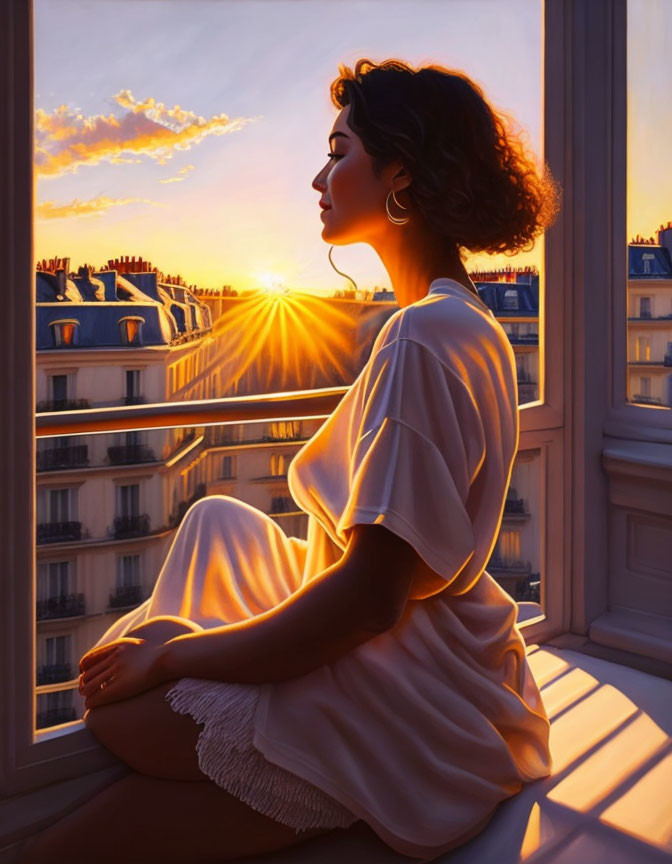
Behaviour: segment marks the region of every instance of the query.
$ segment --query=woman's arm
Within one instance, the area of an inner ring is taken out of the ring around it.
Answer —
[[[409,594],[412,576],[419,560],[416,552],[409,544],[380,525],[355,525],[346,552],[341,560],[325,570],[276,607],[251,619],[196,633],[181,635],[170,640],[160,649],[157,662],[157,676],[162,682],[186,676],[233,682],[258,683],[280,680],[303,674],[332,661],[394,625],[400,618]]]

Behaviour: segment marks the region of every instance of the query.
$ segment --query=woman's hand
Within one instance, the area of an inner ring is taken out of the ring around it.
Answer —
[[[152,688],[161,683],[158,660],[163,646],[150,643],[139,637],[122,637],[106,645],[93,649],[85,654],[80,661],[79,692],[85,696],[85,705],[87,709],[133,696]]]

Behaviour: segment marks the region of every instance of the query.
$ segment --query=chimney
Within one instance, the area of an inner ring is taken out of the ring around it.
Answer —
[[[668,222],[666,226],[661,228],[657,233],[658,244],[667,249],[672,258],[672,222]]]
[[[55,274],[56,278],[57,290],[58,298],[65,297],[66,289],[66,274],[64,269],[58,268]]]

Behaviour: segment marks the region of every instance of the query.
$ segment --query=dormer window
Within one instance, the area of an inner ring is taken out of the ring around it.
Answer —
[[[75,319],[60,319],[50,323],[54,347],[67,347],[77,345],[79,340],[78,335],[79,321]]]
[[[508,289],[504,291],[503,306],[504,309],[515,310],[519,310],[519,300],[518,293],[517,289]]]
[[[121,345],[142,345],[142,326],[145,322],[144,318],[140,316],[125,316],[119,320],[121,339]]]

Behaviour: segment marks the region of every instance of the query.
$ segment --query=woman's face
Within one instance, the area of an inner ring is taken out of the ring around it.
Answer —
[[[370,242],[388,230],[391,224],[387,218],[385,207],[386,198],[391,188],[398,190],[399,186],[393,185],[391,179],[399,167],[392,163],[385,167],[380,178],[376,177],[373,170],[373,159],[364,149],[361,139],[347,126],[347,117],[351,107],[347,104],[338,114],[328,140],[332,154],[327,163],[313,180],[312,187],[321,193],[320,205],[325,206],[320,217],[323,223],[322,238],[330,244],[341,245],[358,242]]]

